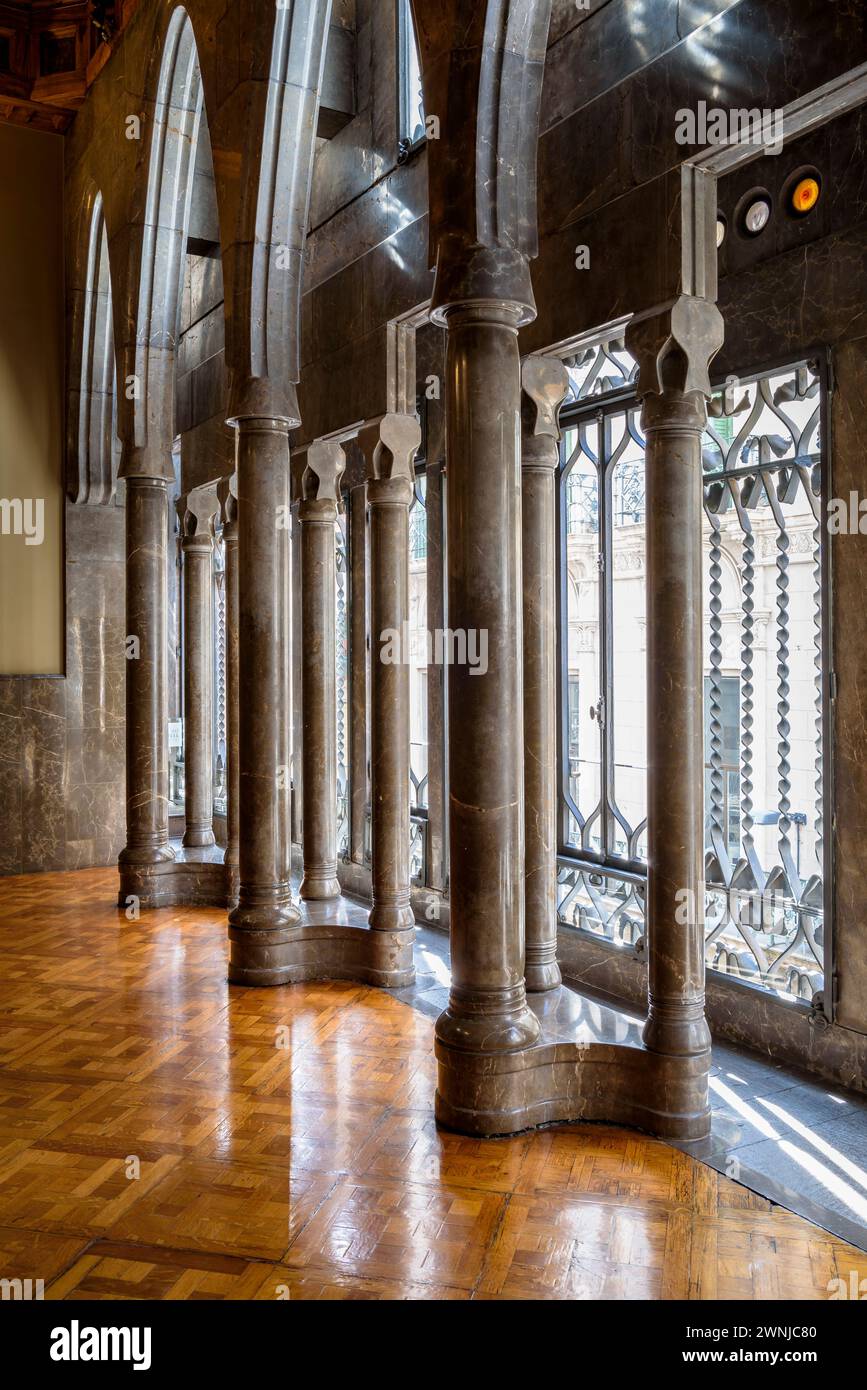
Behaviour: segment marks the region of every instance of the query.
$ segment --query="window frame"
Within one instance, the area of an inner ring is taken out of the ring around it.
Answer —
[[[820,387],[819,444],[818,456],[821,467],[820,512],[824,526],[821,560],[820,592],[821,598],[823,841],[823,988],[813,1001],[784,998],[745,979],[715,971],[713,977],[717,987],[744,991],[777,1007],[834,1022],[836,1002],[835,955],[835,837],[833,812],[836,757],[833,722],[833,703],[836,678],[833,663],[833,558],[826,525],[829,498],[834,496],[833,473],[832,407],[834,387],[833,352],[828,344],[794,351],[750,367],[736,377],[739,388],[767,375],[794,371],[806,362],[816,362]],[[646,884],[647,866],[641,861],[629,861],[615,855],[575,849],[566,839],[568,805],[564,794],[568,765],[569,734],[568,703],[568,599],[566,471],[561,454],[556,489],[557,583],[556,641],[557,765],[557,867],[582,870],[640,886]],[[634,382],[601,395],[570,401],[561,409],[560,424],[562,434],[578,419],[611,414],[638,403]],[[603,571],[612,583],[611,540],[612,499],[610,473],[606,485],[608,520],[607,536],[603,532],[603,492],[600,488],[600,546],[606,546]],[[603,950],[622,951],[622,945],[601,935],[558,919],[558,929],[579,934]],[[607,669],[600,664],[600,693],[610,702],[613,673],[610,657],[614,629],[601,634],[608,651]],[[717,395],[733,377],[713,378],[712,393]],[[603,586],[600,586],[600,626],[603,618]],[[600,785],[604,793],[603,769],[600,764]]]
[[[423,127],[421,135],[413,139],[410,130],[410,116],[408,99],[408,78],[411,42],[418,58],[419,52],[410,0],[395,0],[396,24],[396,67],[397,163],[402,164],[408,161],[412,155],[426,144],[426,135]]]

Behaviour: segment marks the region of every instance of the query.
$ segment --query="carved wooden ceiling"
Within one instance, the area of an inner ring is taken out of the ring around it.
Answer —
[[[89,86],[111,54],[112,44],[135,8],[137,0],[0,0],[0,120],[60,134],[69,126]]]

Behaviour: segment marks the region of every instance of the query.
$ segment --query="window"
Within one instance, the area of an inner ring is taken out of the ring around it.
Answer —
[[[213,792],[213,809],[215,814],[226,816],[228,801],[226,709],[227,689],[227,650],[225,544],[219,536],[214,544],[213,561],[213,622],[212,626],[214,651],[213,676],[214,707]]]
[[[824,376],[819,363],[802,361],[739,381],[730,380],[712,399],[703,444],[704,661],[706,938],[708,966],[789,1000],[810,1001],[822,987],[830,943],[825,938],[827,865],[824,838],[828,647],[824,602],[826,554],[822,542]],[[623,945],[643,934],[646,837],[644,447],[634,386],[635,366],[620,340],[611,338],[567,359],[571,393],[562,413],[560,509],[561,735],[559,908],[562,921]]]
[[[409,613],[410,661],[410,726],[411,748],[410,762],[411,852],[411,876],[415,882],[426,882],[426,848],[428,793],[428,636],[427,613],[427,535],[426,480],[424,471],[416,471],[414,496],[410,509]]]
[[[348,500],[344,497],[344,505],[338,516],[335,532],[336,556],[335,574],[336,580],[335,602],[336,624],[336,752],[337,774],[337,850],[339,859],[348,859],[350,845],[349,764],[349,591]]]
[[[410,0],[397,0],[398,42],[398,71],[399,159],[406,159],[411,152],[425,137],[425,119],[419,58]]]
[[[722,676],[714,682],[707,675],[704,679],[705,812],[704,831],[706,847],[712,845],[716,830],[711,809],[714,797],[714,776],[719,778],[720,824],[725,839],[726,851],[730,857],[737,857],[740,844],[740,781],[739,758],[740,718],[740,681],[738,677]],[[719,743],[719,760],[717,766],[709,760],[716,732]]]

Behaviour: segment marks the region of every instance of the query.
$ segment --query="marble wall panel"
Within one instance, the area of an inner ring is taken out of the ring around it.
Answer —
[[[123,509],[119,507],[76,507],[68,503],[66,525],[66,677],[55,679],[0,679],[0,870],[2,874],[36,872],[113,863],[124,840],[124,610]]]

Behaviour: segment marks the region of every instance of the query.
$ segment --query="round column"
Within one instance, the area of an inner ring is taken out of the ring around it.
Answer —
[[[208,847],[215,843],[213,827],[213,542],[209,525],[194,511],[189,509],[185,498],[178,505],[182,529],[184,600],[184,720],[185,820],[184,847]]]
[[[437,312],[447,324],[446,420],[448,473],[448,612],[450,629],[468,644],[475,629],[479,652],[486,643],[486,669],[453,662],[448,666],[449,738],[451,988],[448,1007],[437,1022],[437,1039],[448,1047],[488,1053],[521,1049],[539,1038],[539,1022],[527,1006],[524,981],[523,721],[522,708],[520,527],[520,367],[516,329],[525,315],[522,304],[493,300],[447,304]]]
[[[227,840],[224,862],[236,875],[239,863],[239,810],[240,788],[239,765],[239,638],[238,525],[237,498],[234,491],[236,482],[234,478],[221,480],[218,488],[221,510],[222,534],[225,551],[226,641],[226,751],[227,773]]]
[[[126,483],[126,773],[127,842],[119,858],[121,868],[166,863],[174,858],[169,842],[167,674],[167,562],[168,508],[167,479],[149,476],[127,476]],[[122,873],[121,901],[125,893]]]
[[[556,492],[559,457],[558,411],[568,388],[568,374],[561,361],[532,355],[522,363],[522,500],[524,724],[525,889],[525,979],[527,991],[542,992],[557,988],[562,983],[557,958],[557,751],[559,747],[556,710],[557,597]]]
[[[626,343],[639,362],[638,392],[642,399],[642,428],[646,441],[646,505],[648,850],[647,913],[649,1008],[643,1038],[648,1049],[669,1056],[699,1057],[709,1053],[711,1041],[705,1014],[703,855],[703,788],[702,481],[701,440],[710,388],[707,366],[723,340],[721,314],[711,302],[683,297],[655,314],[630,322]]]
[[[410,654],[406,649],[409,620],[409,509],[413,496],[413,461],[422,435],[416,418],[391,413],[361,433],[358,440],[367,460],[367,495],[369,510],[371,630],[371,771],[372,907],[369,918],[371,928],[396,932],[415,925],[410,898]]]
[[[288,433],[292,421],[264,416],[237,419],[239,736],[239,902],[229,915],[231,948],[230,980],[237,983],[266,985],[280,982],[271,952],[290,938],[300,915],[292,896],[287,864],[284,787],[290,771],[283,763],[287,720],[285,662],[288,644],[284,570],[288,553],[280,533],[289,523],[287,511],[289,460]]]
[[[303,499],[299,508],[301,546],[302,819],[302,838],[303,876],[299,894],[306,900],[329,900],[341,895],[337,872],[336,625],[336,565],[335,532],[340,481],[346,464],[343,450],[336,441],[318,441],[308,448],[307,465],[302,476]]]

